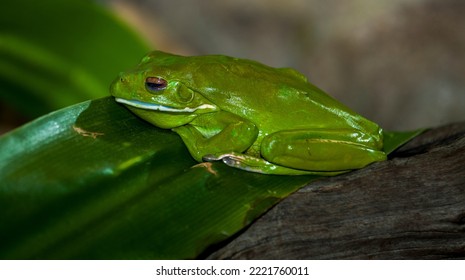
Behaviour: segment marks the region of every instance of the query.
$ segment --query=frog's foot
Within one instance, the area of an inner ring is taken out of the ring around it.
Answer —
[[[226,153],[228,154],[214,155],[210,154],[203,156],[203,161],[221,161],[227,165],[236,168],[252,172],[260,173],[264,174],[285,175],[310,175],[331,176],[347,172],[348,171],[335,171],[331,172],[317,171],[309,171],[289,168],[282,166],[276,165],[261,158],[250,156],[245,154],[235,153]]]

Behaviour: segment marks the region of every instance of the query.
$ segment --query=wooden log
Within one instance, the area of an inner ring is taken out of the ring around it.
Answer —
[[[388,161],[370,165],[366,168],[343,175],[324,179],[311,183],[282,201],[250,226],[207,257],[211,259],[444,259],[465,258],[465,122],[432,129],[419,136],[393,154]]]

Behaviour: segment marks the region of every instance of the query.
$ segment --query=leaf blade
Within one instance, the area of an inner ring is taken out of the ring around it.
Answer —
[[[273,205],[301,187],[318,178],[314,176],[274,176],[252,173],[230,168],[220,163],[208,163],[198,164],[191,158],[179,137],[170,131],[159,129],[137,118],[111,98],[107,97],[73,106],[50,114],[0,138],[0,241],[0,258],[5,259],[184,259],[195,258],[208,247],[229,237],[250,223]],[[403,138],[387,137],[392,147]]]

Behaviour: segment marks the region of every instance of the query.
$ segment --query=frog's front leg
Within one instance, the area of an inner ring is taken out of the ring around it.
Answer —
[[[179,134],[194,159],[201,162],[206,155],[217,155],[229,153],[241,153],[248,149],[254,142],[258,134],[258,129],[254,124],[240,117],[228,112],[220,111],[199,116],[190,123],[186,125],[171,129]]]
[[[380,150],[382,146],[382,134],[380,130],[377,134],[369,135],[357,130],[333,130],[316,129],[312,130],[298,130],[282,131],[271,134],[264,138],[261,147],[261,154],[263,158],[275,164],[297,169],[321,172],[350,170],[364,167],[373,162],[386,160],[386,154]]]

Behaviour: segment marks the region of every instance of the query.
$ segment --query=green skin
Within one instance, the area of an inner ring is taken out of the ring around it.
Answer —
[[[250,171],[268,174],[293,175],[313,174],[320,175],[333,175],[364,167],[370,163],[386,160],[386,155],[383,151],[382,129],[376,124],[360,116],[313,85],[300,73],[290,68],[273,68],[253,61],[218,55],[186,57],[155,51],[146,56],[135,69],[120,74],[111,87],[111,94],[138,116],[160,128],[171,129],[180,135],[194,159],[200,162],[221,160],[228,165]]]

